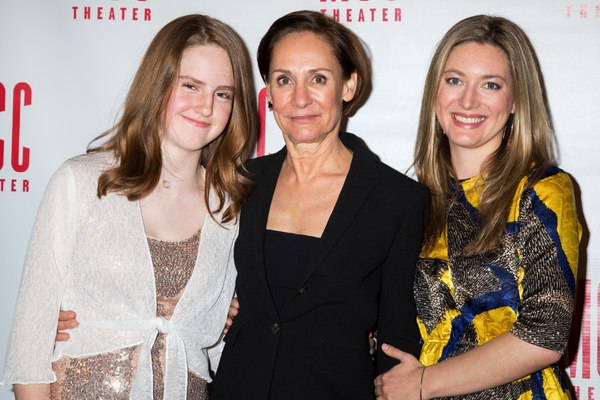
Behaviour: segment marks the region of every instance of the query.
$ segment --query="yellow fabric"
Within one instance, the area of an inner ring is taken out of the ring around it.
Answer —
[[[482,183],[482,179],[474,178],[459,183],[464,195],[450,211],[448,223],[441,237],[428,257],[421,256],[417,270],[415,296],[419,313],[418,324],[423,344],[420,361],[427,366],[459,354],[507,332],[536,345],[562,352],[567,340],[571,313],[560,314],[561,321],[557,329],[563,332],[557,340],[547,340],[543,334],[536,336],[536,324],[540,324],[530,315],[555,315],[535,308],[572,308],[574,303],[574,281],[576,276],[581,228],[578,222],[572,184],[567,174],[552,166],[546,171],[542,180],[523,193],[528,177],[523,178],[512,205],[507,223],[507,232],[501,241],[501,254],[478,265],[461,253],[449,254],[450,250],[460,248],[456,243],[466,239],[461,236],[475,235],[478,230],[476,209],[479,203],[478,189]],[[501,387],[470,395],[453,397],[453,399],[473,399],[506,398],[501,393],[513,393],[524,390],[518,399],[546,398],[551,399],[570,399],[571,395],[565,388],[564,379],[557,367],[550,366],[537,373]],[[554,303],[541,303],[530,294],[551,290],[542,284],[537,273],[555,281],[561,292]],[[541,322],[543,326],[554,323],[553,317]],[[438,292],[447,290],[450,300]],[[472,220],[466,221],[464,215],[471,215]],[[470,344],[462,341],[475,340]],[[456,282],[459,275],[461,282]]]

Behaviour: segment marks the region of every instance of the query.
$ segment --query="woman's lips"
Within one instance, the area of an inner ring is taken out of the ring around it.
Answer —
[[[469,116],[461,115],[453,113],[452,115],[454,124],[460,127],[467,129],[473,129],[477,128],[483,124],[487,119],[486,117],[482,116]]]
[[[189,123],[197,127],[202,128],[208,128],[210,125],[210,123],[209,123],[191,118],[183,115],[181,117]]]
[[[296,116],[290,117],[291,120],[296,123],[307,123],[313,121],[317,116],[318,115],[314,115],[310,114],[312,115],[308,115]]]

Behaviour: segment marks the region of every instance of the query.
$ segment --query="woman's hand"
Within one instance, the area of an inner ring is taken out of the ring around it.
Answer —
[[[491,340],[466,352],[427,367],[423,374],[422,393],[423,399],[464,395],[492,388],[517,380],[557,362],[562,354],[526,342],[516,337],[508,331]],[[424,366],[411,355],[384,344],[381,349],[388,355],[399,360],[400,364],[375,379],[376,393],[380,400],[394,400],[398,399],[415,400],[420,399],[419,387]]]
[[[400,363],[387,372],[378,376],[375,380],[375,393],[379,400],[420,400],[420,388],[421,376],[425,367],[412,355],[387,344],[383,344],[381,348],[385,354],[400,361]]]
[[[369,345],[369,349],[372,359],[374,359],[375,353],[376,355],[377,345],[377,332],[370,332],[368,337]]]
[[[237,315],[239,311],[239,302],[237,298],[238,297],[234,297],[231,302],[227,320],[226,325],[223,331],[224,334],[227,334],[228,330],[231,326],[233,322],[233,320]]]
[[[72,329],[77,327],[80,325],[76,319],[76,313],[73,311],[60,311],[59,316],[57,327],[57,331],[55,341],[68,341],[70,337],[69,333],[64,332],[60,332],[68,329]]]

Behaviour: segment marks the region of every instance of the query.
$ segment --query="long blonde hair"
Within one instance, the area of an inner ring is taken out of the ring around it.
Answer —
[[[116,125],[93,140],[87,152],[112,152],[116,161],[115,166],[102,174],[99,179],[97,193],[99,198],[110,192],[116,192],[126,196],[131,201],[138,200],[149,194],[158,185],[162,164],[161,140],[166,128],[163,117],[178,77],[180,64],[184,52],[190,47],[209,44],[216,45],[224,49],[229,54],[234,76],[234,97],[231,117],[225,130],[219,137],[202,149],[199,163],[206,168],[205,201],[208,207],[211,186],[220,201],[218,207],[209,211],[214,220],[213,213],[221,212],[230,198],[231,202],[224,211],[222,222],[227,222],[236,218],[242,203],[255,184],[241,173],[244,163],[251,155],[255,145],[258,128],[257,111],[250,58],[241,38],[226,24],[204,15],[194,14],[180,17],[165,25],[152,40],[141,62],[124,103],[122,116]],[[92,143],[105,137],[107,142],[92,148]]]
[[[455,46],[470,42],[494,46],[506,53],[513,82],[515,113],[507,119],[504,129],[504,138],[499,148],[487,158],[481,170],[486,182],[479,194],[480,200],[479,207],[482,229],[477,237],[466,250],[468,254],[480,253],[493,248],[499,237],[503,234],[513,198],[520,182],[525,175],[533,174],[525,190],[539,180],[545,166],[554,162],[553,132],[543,77],[536,54],[528,38],[521,28],[505,18],[482,15],[478,15],[460,21],[449,30],[439,44],[432,59],[426,80],[422,102],[415,152],[415,171],[419,181],[429,187],[432,197],[431,212],[424,242],[424,251],[428,253],[444,230],[450,205],[447,199],[457,195],[450,190],[449,179],[459,181],[451,164],[449,144],[436,117],[435,107],[438,88],[448,56]]]

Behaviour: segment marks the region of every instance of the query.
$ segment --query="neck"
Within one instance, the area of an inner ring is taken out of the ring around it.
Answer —
[[[337,132],[327,135],[332,137],[327,140],[311,143],[294,143],[286,138],[286,146],[288,153],[283,168],[288,169],[297,175],[298,179],[310,179],[317,175],[325,173],[334,173],[342,169],[347,169],[351,163],[352,157],[352,152],[345,147],[339,138]]]
[[[490,155],[488,152],[478,151],[478,149],[473,150],[457,149],[451,149],[451,162],[458,179],[463,180],[482,174],[482,167]]]
[[[178,186],[188,186],[186,185],[196,186],[200,185],[200,179],[198,179],[201,168],[199,164],[199,156],[185,157],[169,157],[166,153],[163,158],[163,162],[161,170],[161,175],[160,179],[164,188],[169,188],[175,184]]]

